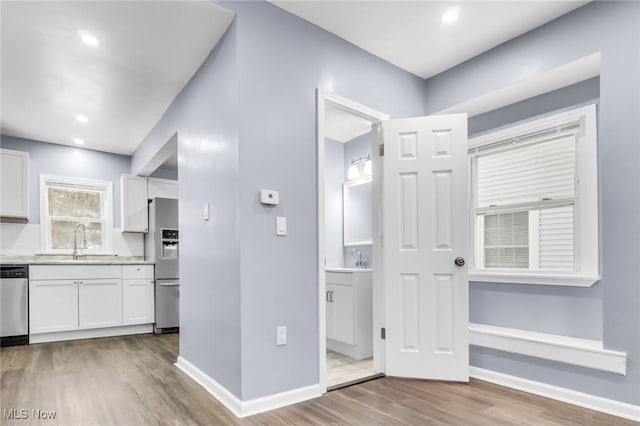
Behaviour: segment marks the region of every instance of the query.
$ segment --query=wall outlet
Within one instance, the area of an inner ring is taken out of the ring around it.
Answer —
[[[279,346],[286,345],[287,339],[287,333],[286,326],[280,326],[276,328],[277,332],[277,346]]]

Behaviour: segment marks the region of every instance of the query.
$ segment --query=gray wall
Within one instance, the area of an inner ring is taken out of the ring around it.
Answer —
[[[318,383],[317,193],[315,88],[329,90],[394,116],[420,115],[424,112],[423,81],[266,2],[233,2],[228,5],[237,13],[240,74],[240,198],[242,297],[242,397],[248,399]],[[265,186],[280,190],[281,205],[267,211],[256,202],[257,191]],[[288,217],[289,235],[284,238],[274,236],[274,218],[277,214]],[[275,328],[280,325],[288,326],[288,345],[283,347],[275,346]]]
[[[350,140],[345,143],[344,148],[344,162],[343,175],[345,181],[348,174],[348,169],[351,164],[351,160],[370,155],[373,143],[373,133],[368,133]],[[367,260],[367,267],[371,268],[373,265],[373,258],[372,245],[366,245],[362,246],[355,246],[343,247],[343,263],[345,267],[356,267],[356,258],[351,255],[352,251],[355,249],[361,250],[362,258]],[[371,202],[371,208],[369,216],[361,218],[364,221],[368,221],[372,228],[373,222],[373,199]]]
[[[547,308],[539,309],[538,317],[529,312],[515,312],[501,319],[489,314],[492,304],[524,303],[528,300],[557,312],[564,306],[578,304],[583,311],[599,303],[597,299],[602,298],[602,332],[605,348],[624,351],[628,354],[627,376],[623,376],[572,367],[566,365],[488,350],[471,348],[471,365],[635,404],[640,404],[640,284],[640,269],[637,264],[640,257],[640,180],[638,175],[640,98],[638,52],[640,48],[638,25],[640,21],[640,4],[633,2],[594,2],[428,80],[425,84],[427,98],[427,112],[433,112],[508,86],[518,81],[596,52],[601,52],[599,131],[599,176],[602,280],[595,288],[570,290],[562,289],[545,290],[534,286],[513,286],[506,284],[471,284],[472,319],[487,318],[502,325],[517,324],[524,328],[534,329],[545,322]],[[566,329],[567,334],[592,334],[573,326]],[[597,326],[590,322],[585,329]]]
[[[602,300],[602,286],[599,282],[591,288],[582,288],[555,286],[495,284],[487,283],[473,283],[470,287],[470,321],[474,322],[575,337],[601,340],[603,327]],[[471,137],[481,133],[566,109],[599,102],[599,77],[591,79],[474,117],[469,119],[469,133]]]
[[[117,228],[120,224],[120,174],[129,174],[130,166],[130,157],[126,156],[49,143],[18,138],[2,135],[0,139],[0,144],[3,148],[29,152],[30,162],[30,200],[29,223],[36,224],[40,223],[39,175],[44,174],[101,180],[113,182],[113,226]]]
[[[241,396],[240,298],[238,186],[238,90],[237,37],[236,26],[233,22],[224,36],[189,83],[180,93],[132,157],[132,173],[139,171],[177,130],[178,138],[178,155],[181,166],[178,180],[180,188],[179,207],[179,225],[181,234],[180,355],[211,377],[235,395]],[[202,215],[203,203],[210,203],[210,219],[204,222]]]
[[[329,90],[397,117],[424,114],[423,81],[266,2],[230,2],[221,4],[238,14],[224,38],[133,156],[132,171],[137,172],[177,129],[180,166],[180,223],[183,239],[181,262],[181,355],[243,400],[251,399],[318,383],[317,193],[315,88]],[[280,191],[280,206],[269,208],[259,205],[258,193],[263,187]],[[275,215],[288,217],[288,236],[279,238],[275,235]],[[283,325],[288,327],[288,345],[275,346],[275,328]],[[212,221],[205,223],[199,218],[203,201],[211,201]]]
[[[325,256],[326,266],[331,267],[342,267],[344,264],[343,251],[343,197],[342,186],[344,182],[344,143],[327,138],[325,140]]]
[[[178,170],[172,168],[160,167],[154,171],[150,176],[153,177],[157,178],[174,180],[178,180]]]

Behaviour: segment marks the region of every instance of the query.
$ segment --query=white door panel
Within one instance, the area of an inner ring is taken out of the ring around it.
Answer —
[[[468,193],[467,114],[457,114],[394,120],[383,123],[383,139],[385,147],[383,189],[385,201],[383,211],[385,305],[386,321],[386,373],[393,376],[468,381],[468,279],[467,266],[457,267],[453,261],[458,257],[468,257]]]

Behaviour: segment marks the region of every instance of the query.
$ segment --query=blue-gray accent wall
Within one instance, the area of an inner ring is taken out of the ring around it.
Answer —
[[[130,157],[121,155],[25,139],[2,135],[0,139],[0,146],[4,148],[28,152],[30,161],[30,194],[29,223],[36,224],[40,223],[40,197],[39,178],[40,174],[44,174],[109,181],[113,183],[113,226],[117,228],[120,224],[120,174],[128,174],[130,169]]]
[[[471,348],[471,365],[633,404],[640,404],[640,271],[638,260],[640,256],[640,181],[638,173],[640,121],[640,59],[640,4],[635,2],[593,2],[430,79],[425,84],[428,114],[483,95],[596,52],[601,52],[601,70],[599,82],[599,165],[601,281],[592,288],[572,289],[471,283],[471,318],[528,329],[564,328],[566,334],[598,338],[598,316],[602,316],[602,338],[606,349],[625,351],[628,356],[626,377],[485,349]],[[555,324],[545,318],[550,313],[556,320],[564,308],[586,320],[584,326],[575,322]],[[476,119],[475,130],[485,130],[497,123],[489,115]],[[528,302],[537,307],[514,313],[508,305],[522,306]],[[541,113],[530,102],[524,115]],[[503,316],[489,311],[497,307],[499,311],[510,310]],[[593,318],[589,317],[589,309],[593,309]],[[516,106],[510,110],[518,115]]]
[[[244,401],[318,383],[318,288],[316,146],[316,88],[332,91],[396,117],[424,115],[424,81],[267,2],[229,2],[220,4],[236,13],[235,21],[196,75],[175,100],[133,156],[132,172],[139,170],[174,132],[178,132],[181,246],[181,355]],[[262,207],[257,196],[260,188],[280,191],[280,206]],[[287,216],[288,236],[275,237],[275,216]],[[288,345],[275,346],[276,326],[288,327]],[[201,220],[202,202],[210,202],[212,219],[206,223]]]
[[[326,138],[325,143],[325,265],[328,267],[340,267],[344,266],[343,248],[343,193],[342,186],[344,182],[344,164],[345,160],[344,153],[345,145],[341,142]]]

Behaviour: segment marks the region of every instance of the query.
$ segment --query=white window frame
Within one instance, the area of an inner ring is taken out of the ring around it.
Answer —
[[[104,205],[103,238],[103,248],[100,250],[83,250],[83,254],[112,254],[113,240],[113,183],[109,181],[48,175],[40,175],[40,217],[41,239],[41,248],[43,253],[60,254],[72,254],[72,249],[51,249],[51,232],[50,225],[51,223],[48,208],[49,194],[48,187],[57,184],[85,186],[94,186],[105,192]]]
[[[476,282],[497,282],[502,283],[556,285],[589,287],[600,280],[599,267],[598,172],[597,151],[597,112],[595,104],[586,106],[547,116],[469,139],[469,161],[473,165],[473,154],[480,149],[495,145],[516,144],[526,137],[551,130],[555,130],[559,133],[566,127],[579,124],[576,134],[576,189],[574,206],[575,246],[575,271],[496,269],[477,269],[472,263],[468,280]],[[476,221],[471,207],[470,211],[471,253],[477,250],[475,238],[476,232]],[[472,185],[470,185],[470,207],[474,206]]]

